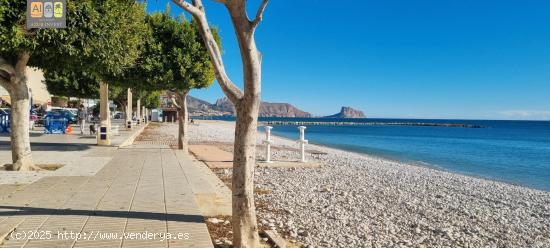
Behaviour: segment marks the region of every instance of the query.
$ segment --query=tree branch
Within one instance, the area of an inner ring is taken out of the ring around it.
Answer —
[[[24,72],[26,69],[28,62],[30,58],[30,53],[26,51],[24,52],[23,52],[19,55],[16,63],[15,68],[16,73]]]
[[[15,77],[16,76],[16,72],[14,67],[6,60],[2,57],[0,55],[0,78],[8,82],[10,82],[12,81],[12,77]]]
[[[261,5],[259,8],[253,21],[251,21],[251,29],[254,30],[262,20],[263,18],[263,14],[269,1],[270,0],[263,0]]]
[[[171,98],[172,103],[176,108],[176,109],[180,110],[182,108],[177,102],[176,98],[172,95]],[[175,94],[179,96],[177,97],[181,97],[182,96],[178,93]]]
[[[193,0],[193,5],[191,5],[185,1],[181,0],[171,0],[175,3],[193,15],[199,26],[199,30],[209,54],[216,73],[216,78],[225,95],[236,105],[243,97],[243,93],[230,79],[226,72],[220,50],[211,32],[201,0]],[[217,2],[222,2],[225,0],[220,0]]]
[[[181,99],[182,102],[179,104],[177,103],[177,99],[172,94],[171,100],[173,105],[179,110],[181,110],[185,105],[183,101],[185,101],[186,96],[189,92],[189,90],[185,89],[187,90],[177,91],[175,92],[175,96],[176,94],[178,98]]]
[[[173,0],[171,1],[185,10],[193,15],[196,15],[201,13],[202,11],[198,8],[192,5],[186,1],[184,0]]]
[[[27,65],[31,55],[30,54],[28,51],[24,51],[18,56],[17,61],[15,65],[15,69],[16,77],[23,80],[17,82],[26,82],[26,71]]]

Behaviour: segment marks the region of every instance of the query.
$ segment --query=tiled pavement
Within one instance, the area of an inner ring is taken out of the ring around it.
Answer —
[[[118,149],[111,160],[95,176],[45,177],[27,186],[14,186],[4,185],[0,186],[0,235],[7,230],[16,227],[3,242],[2,247],[213,247],[210,238],[184,170],[187,156],[160,145],[158,147],[134,145],[126,149]],[[161,236],[171,235],[172,239],[168,240]],[[76,232],[81,236],[76,239]]]
[[[131,140],[131,137],[140,132],[141,125],[131,130],[120,130],[118,135],[113,135],[111,142],[112,145],[108,147],[102,146],[96,146],[96,137],[93,135],[81,135],[77,128],[70,134],[44,134],[43,131],[32,131],[30,139],[33,159],[36,164],[60,164],[65,166],[55,171],[15,173],[0,170],[0,185],[19,184],[27,184],[35,182],[43,177],[58,176],[93,176],[111,160],[117,150],[117,147]],[[11,162],[11,143],[9,134],[2,133],[0,136],[0,158],[1,164]],[[0,197],[1,197],[4,186],[0,186]],[[117,123],[118,120],[113,120],[113,124]]]

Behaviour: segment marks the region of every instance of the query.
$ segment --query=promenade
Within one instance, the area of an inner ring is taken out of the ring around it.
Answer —
[[[27,184],[11,184],[1,183],[0,188],[0,235],[3,239],[1,247],[213,247],[189,177],[198,178],[202,175],[192,174],[201,171],[185,168],[200,166],[188,155],[173,149],[165,141],[155,142],[155,135],[148,134],[147,138],[149,142],[139,142],[123,147],[116,147],[117,142],[123,143],[133,132],[121,133],[120,141],[115,141],[113,147],[99,147],[92,144],[95,140],[68,136],[49,136],[55,139],[67,139],[75,143],[60,143],[38,144],[43,143],[45,136],[33,137],[33,147],[51,147],[50,151],[36,151],[34,155],[37,161],[45,160],[52,161],[51,151],[59,157],[53,160],[69,163],[55,172],[39,172],[30,174],[50,174]],[[147,128],[152,130],[163,127],[159,125]],[[3,148],[0,157],[6,156]],[[81,168],[92,166],[88,170]]]

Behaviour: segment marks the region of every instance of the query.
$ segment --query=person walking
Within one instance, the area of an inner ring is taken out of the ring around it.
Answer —
[[[80,126],[81,135],[85,134],[84,133],[84,127],[86,122],[87,116],[88,115],[86,109],[85,109],[83,104],[81,104],[78,109],[77,115],[78,119],[78,122]]]

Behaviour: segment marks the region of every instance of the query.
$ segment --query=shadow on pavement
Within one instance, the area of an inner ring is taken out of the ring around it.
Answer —
[[[46,135],[45,133],[31,132],[29,134],[30,137],[40,137]],[[10,133],[6,133],[4,132],[5,133],[0,133],[0,137],[10,137]]]
[[[31,142],[31,150],[34,151],[82,151],[90,149],[90,147],[95,146],[95,144],[80,144],[58,143],[53,143],[35,142]],[[0,151],[11,151],[11,141],[0,141]]]
[[[92,210],[58,209],[12,206],[0,206],[0,209],[13,209],[14,211],[5,211],[0,212],[0,216],[29,215],[43,215],[64,216],[68,215],[91,216],[109,217],[118,218],[145,219],[148,220],[174,221],[196,223],[204,223],[204,217],[200,215],[173,214],[129,211],[114,211]]]

